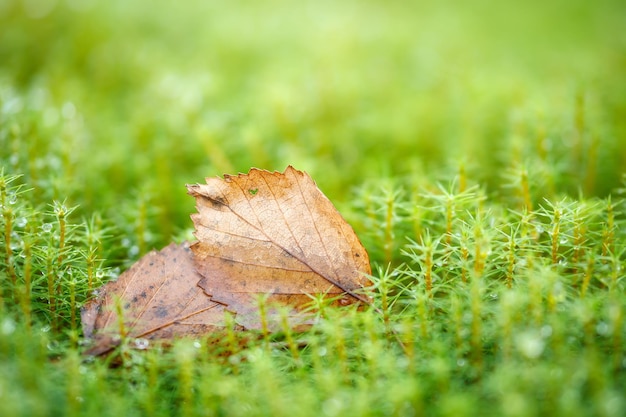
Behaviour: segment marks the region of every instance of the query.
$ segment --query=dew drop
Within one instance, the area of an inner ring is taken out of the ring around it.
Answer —
[[[17,227],[22,228],[26,226],[27,224],[27,219],[24,217],[20,217],[16,219],[15,224]]]
[[[13,240],[11,242],[10,247],[13,252],[16,252],[21,249],[21,246],[22,242],[20,237],[12,233],[11,236]]]
[[[6,336],[10,335],[15,331],[16,327],[15,322],[9,318],[5,318],[0,325],[0,330],[2,334]]]
[[[596,331],[598,335],[605,336],[609,334],[610,334],[610,330],[609,326],[606,322],[600,321],[596,326]]]
[[[12,205],[13,205],[17,203],[17,196],[15,194],[11,194],[10,196],[9,194],[8,203]]]
[[[458,359],[457,362],[457,366],[462,367],[464,367],[466,364],[467,363],[465,359]]]
[[[140,350],[144,350],[148,348],[149,346],[149,341],[146,339],[142,338],[138,338],[134,340],[134,347]]]
[[[547,338],[551,336],[553,332],[552,327],[549,325],[545,325],[540,329],[540,333],[543,338]]]
[[[519,351],[525,356],[530,359],[536,359],[542,354],[545,347],[545,344],[540,334],[533,332],[524,332],[517,336],[516,341],[516,346]]]
[[[193,344],[194,348],[199,349],[200,349],[202,345],[201,345],[200,341],[197,341],[197,340],[193,342]]]
[[[96,272],[96,277],[100,279],[104,277],[105,274],[103,270],[99,269]]]
[[[130,257],[133,257],[139,254],[139,247],[136,245],[134,245],[129,248],[128,253]]]
[[[49,233],[52,229],[52,224],[50,223],[44,223],[41,227],[41,228],[44,232]]]

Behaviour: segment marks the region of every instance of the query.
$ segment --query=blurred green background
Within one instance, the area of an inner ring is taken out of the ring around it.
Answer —
[[[141,199],[156,211],[152,228],[162,243],[190,225],[187,216],[194,204],[185,194],[184,184],[224,173],[247,172],[251,166],[281,171],[289,164],[309,172],[328,196],[340,205],[350,201],[352,188],[377,178],[427,178],[430,182],[450,178],[462,168],[471,180],[484,185],[494,198],[506,191],[507,171],[526,166],[535,178],[537,200],[550,193],[605,195],[617,186],[626,166],[626,9],[622,1],[278,1],[194,1],[0,0],[0,160],[7,173],[24,174],[24,181],[35,187],[41,201],[66,198],[84,213],[99,211],[112,218]]]

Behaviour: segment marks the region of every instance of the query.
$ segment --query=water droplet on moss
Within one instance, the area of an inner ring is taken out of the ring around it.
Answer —
[[[16,327],[15,322],[9,318],[5,318],[0,325],[0,331],[1,331],[3,335],[7,336],[11,334],[15,331]]]
[[[549,325],[545,325],[541,328],[540,333],[543,338],[547,338],[551,336],[553,331],[552,332],[552,327]]]
[[[545,347],[545,344],[541,335],[535,332],[531,331],[527,331],[520,334],[516,337],[516,346],[520,353],[530,359],[534,359],[538,358],[542,354]]]
[[[133,257],[139,254],[139,247],[136,245],[134,245],[129,248],[128,253],[130,257]]]
[[[52,229],[52,224],[50,223],[44,223],[41,227],[41,228],[44,232],[49,233]]]
[[[147,339],[141,338],[137,338],[139,339],[135,339],[134,344],[135,348],[139,349],[140,350],[144,350],[148,348],[149,346],[149,342]]]
[[[609,325],[605,322],[599,322],[596,326],[596,331],[598,335],[605,336],[611,334]]]

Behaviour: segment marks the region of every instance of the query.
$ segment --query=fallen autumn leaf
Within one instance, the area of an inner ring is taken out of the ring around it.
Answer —
[[[106,353],[119,344],[122,338],[161,339],[210,333],[223,327],[224,309],[235,313],[237,324],[247,329],[263,329],[263,322],[271,331],[280,328],[276,307],[287,307],[290,325],[297,329],[308,327],[312,323],[302,312],[311,302],[310,294],[320,294],[338,297],[340,305],[371,301],[356,291],[370,284],[367,276],[371,273],[368,254],[352,229],[308,175],[289,166],[283,173],[253,169],[247,174],[206,179],[206,184],[188,185],[188,192],[196,198],[198,213],[192,215],[197,242],[192,245],[170,245],[159,252],[150,252],[113,282],[106,284],[97,297],[86,305],[82,313],[83,333],[94,340],[94,346],[86,352],[95,355]],[[267,306],[266,317],[260,317],[258,300],[261,295],[266,295]]]
[[[203,277],[199,284],[216,301],[228,304],[230,309],[238,313],[237,322],[247,328],[259,329],[262,325],[254,310],[257,294],[270,294],[268,302],[293,307],[292,317],[311,300],[306,294],[327,293],[331,295],[349,294],[344,301],[369,301],[354,291],[370,284],[367,275],[371,273],[368,254],[350,226],[308,175],[289,166],[284,173],[253,169],[247,174],[227,175],[222,178],[208,178],[205,184],[187,186],[190,194],[196,198],[198,213],[192,216],[198,241],[191,246],[196,267]]]

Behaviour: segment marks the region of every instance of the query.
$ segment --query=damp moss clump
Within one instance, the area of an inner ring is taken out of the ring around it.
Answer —
[[[6,1],[0,3],[0,374],[0,416],[206,416],[329,416],[350,415],[455,416],[622,416],[626,414],[626,281],[626,95],[622,4],[618,1],[490,2],[385,2],[191,1],[175,5],[165,1]],[[224,333],[162,346],[147,340],[127,340],[108,358],[85,358],[79,310],[98,290],[149,251],[191,237],[193,204],[183,186],[208,176],[246,172],[252,167],[283,171],[288,164],[308,172],[356,231],[372,260],[372,308],[357,311],[329,307],[321,297],[312,299],[320,323],[303,334],[284,326],[280,334],[241,335],[234,317],[227,316]]]

